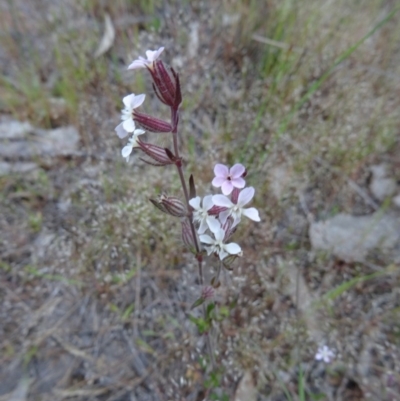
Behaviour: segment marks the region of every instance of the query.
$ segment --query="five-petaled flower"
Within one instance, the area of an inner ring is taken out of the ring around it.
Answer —
[[[235,243],[226,244],[223,242],[225,237],[225,232],[222,228],[210,227],[210,230],[213,232],[215,239],[206,234],[200,235],[199,237],[201,242],[209,245],[205,247],[208,255],[213,253],[217,253],[220,259],[223,260],[226,256],[231,255],[237,255],[241,253],[241,249],[239,245]]]
[[[330,348],[325,345],[323,346],[318,348],[318,351],[314,358],[317,360],[322,360],[326,363],[330,363],[335,356],[335,354]]]
[[[123,102],[125,107],[121,112],[122,113],[121,118],[122,122],[114,129],[119,137],[122,138],[126,137],[129,133],[134,131],[136,127],[135,128],[135,123],[133,119],[133,110],[140,106],[144,102],[145,98],[145,94],[137,95],[131,94],[123,98]]]
[[[128,69],[134,69],[147,68],[145,67],[152,69],[154,61],[158,58],[163,51],[165,47],[160,47],[159,49],[154,51],[148,50],[146,51],[146,55],[147,59],[143,58],[140,55],[138,59],[133,61],[128,67]]]
[[[228,195],[232,192],[234,187],[239,189],[244,188],[245,184],[245,180],[242,178],[245,172],[245,167],[241,164],[236,164],[229,169],[228,167],[222,164],[215,164],[214,171],[215,177],[212,182],[212,185],[216,187],[221,187],[222,192],[224,195]]]
[[[209,216],[208,212],[214,205],[212,201],[212,195],[206,195],[203,199],[201,207],[201,198],[198,196],[194,198],[189,201],[190,206],[194,209],[193,216],[193,221],[198,222],[199,224],[198,233],[202,234],[209,228],[214,227],[214,229],[219,229],[221,226],[218,220],[213,216]]]
[[[222,224],[224,224],[229,216],[232,216],[234,220],[233,225],[234,227],[240,222],[242,214],[250,219],[259,223],[260,219],[258,211],[254,207],[250,208],[244,208],[245,205],[251,201],[254,196],[255,191],[253,187],[249,187],[242,190],[239,194],[237,204],[235,204],[227,197],[223,195],[215,195],[211,198],[213,202],[216,206],[225,207],[228,209],[220,213],[219,217]]]
[[[138,147],[138,136],[144,134],[145,132],[144,130],[140,129],[135,129],[132,136],[129,140],[127,145],[123,148],[121,152],[123,157],[125,158],[127,162],[129,162],[130,154],[131,154],[134,147]]]

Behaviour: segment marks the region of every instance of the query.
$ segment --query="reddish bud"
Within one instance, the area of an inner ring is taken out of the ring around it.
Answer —
[[[187,211],[182,201],[175,197],[162,194],[156,199],[150,199],[153,205],[160,210],[165,213],[171,215],[175,217],[183,217],[187,215]]]
[[[149,198],[150,201],[156,208],[165,213],[168,213],[165,207],[160,200],[161,199],[153,199]]]
[[[158,60],[153,63],[153,68],[148,68],[153,80],[153,88],[157,96],[161,102],[169,106],[175,110],[177,110],[179,106],[182,101],[181,89],[178,74],[171,68],[169,72],[161,60]]]
[[[241,190],[235,187],[234,187],[231,195],[231,199],[232,203],[237,204],[239,195],[241,191]]]
[[[208,286],[204,286],[202,290],[201,298],[205,300],[209,300],[213,299],[215,295],[215,291],[213,287],[214,286],[212,286],[206,285]]]
[[[237,228],[237,226],[233,227],[233,221],[234,221],[232,217],[229,217],[224,224],[223,224],[221,228],[225,231],[224,242],[228,240],[235,232]]]
[[[161,198],[161,202],[169,214],[176,217],[183,217],[187,215],[187,211],[185,206],[181,200],[176,197],[162,195]]]
[[[185,219],[181,221],[182,229],[182,238],[183,242],[188,249],[194,254],[196,254],[196,246],[192,231],[191,226],[188,220],[186,219]]]
[[[166,149],[152,144],[140,141],[138,141],[139,146],[141,150],[145,153],[151,158],[157,162],[155,163],[147,162],[150,164],[152,164],[156,166],[162,166],[169,165],[174,163],[169,157],[166,151]]]
[[[133,113],[133,119],[138,123],[146,130],[151,132],[162,133],[167,133],[172,131],[172,127],[171,124],[165,121],[146,114],[135,111]]]

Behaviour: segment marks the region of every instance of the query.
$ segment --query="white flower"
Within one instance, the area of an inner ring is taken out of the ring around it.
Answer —
[[[160,55],[163,51],[165,47],[160,47],[159,49],[154,51],[148,50],[146,51],[146,55],[147,59],[143,58],[140,55],[138,59],[133,61],[128,67],[128,69],[134,69],[147,68],[145,67],[151,68],[153,67],[153,63]]]
[[[138,136],[144,134],[145,132],[144,130],[140,129],[135,129],[132,136],[129,140],[127,145],[123,148],[121,152],[123,157],[125,158],[127,162],[129,162],[130,154],[131,154],[134,147],[138,147]]]
[[[322,360],[326,363],[330,363],[333,358],[335,357],[335,353],[326,346],[321,346],[323,347],[319,347],[317,354],[315,355],[315,359],[318,360]]]
[[[140,106],[144,102],[145,98],[145,94],[137,95],[131,94],[123,98],[123,102],[125,107],[121,112],[122,113],[121,118],[122,122],[114,129],[119,137],[122,138],[126,137],[129,133],[134,131],[136,127],[135,128],[135,123],[133,119],[133,110]]]
[[[213,253],[217,253],[221,261],[230,254],[233,255],[237,255],[241,253],[241,249],[239,245],[235,243],[224,244],[223,242],[225,235],[225,231],[221,228],[210,227],[210,230],[214,233],[215,239],[206,234],[200,235],[199,237],[201,242],[210,245],[206,246],[207,254],[209,255]]]
[[[208,215],[208,210],[210,210],[214,205],[212,201],[212,195],[208,195],[203,198],[202,204],[203,206],[200,205],[201,201],[201,197],[196,197],[190,200],[189,203],[194,209],[193,216],[193,221],[197,222],[201,225],[199,225],[198,233],[202,234],[209,228],[213,227],[216,229],[220,228],[220,224],[215,216]]]
[[[234,220],[233,226],[236,226],[240,222],[242,214],[254,221],[260,222],[260,218],[257,209],[253,208],[244,208],[245,205],[251,201],[254,196],[255,191],[253,187],[249,187],[242,190],[239,194],[237,204],[234,204],[229,198],[224,195],[214,195],[212,199],[214,205],[227,208],[228,209],[220,213],[219,217],[223,225],[229,216],[232,216]]]

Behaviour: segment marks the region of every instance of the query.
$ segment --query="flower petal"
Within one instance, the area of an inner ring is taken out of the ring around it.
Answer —
[[[133,109],[135,109],[140,106],[144,102],[146,94],[141,94],[136,96],[135,96],[131,104]]]
[[[254,196],[255,191],[253,187],[250,187],[243,189],[240,193],[238,197],[238,203],[236,203],[240,206],[243,206],[250,202]]]
[[[219,215],[219,219],[222,225],[224,225],[229,216],[230,216],[231,212],[230,210],[228,210],[221,212]]]
[[[202,243],[210,244],[214,244],[215,242],[216,241],[209,236],[210,235],[204,234],[203,235],[199,235],[199,238]]]
[[[134,93],[129,95],[125,96],[123,99],[124,106],[129,109],[131,108],[131,105],[135,97]]]
[[[219,221],[213,216],[209,216],[206,218],[206,222],[211,231],[214,232],[221,228],[221,225]]]
[[[238,178],[242,176],[245,171],[245,167],[241,164],[237,163],[239,164],[235,164],[230,170],[230,174],[232,178]]]
[[[123,127],[123,123],[120,123],[115,129],[116,132],[119,138],[121,138],[121,139],[127,136],[128,134],[128,133]]]
[[[257,209],[252,207],[252,208],[243,209],[241,213],[250,219],[257,222],[261,221],[259,215],[259,213]]]
[[[212,227],[214,228],[212,230],[210,227],[210,229],[214,234],[215,238],[217,241],[221,241],[223,240],[225,236],[225,232],[221,227],[217,228]]]
[[[237,188],[244,188],[246,183],[244,179],[242,178],[235,178],[231,180],[233,186]]]
[[[128,66],[128,70],[131,69],[138,69],[145,68],[147,63],[142,60],[135,60]]]
[[[212,253],[214,252],[214,246],[206,246],[205,249],[206,247],[207,254],[208,256]]]
[[[144,134],[146,131],[142,129],[135,129],[134,131],[134,135],[137,136]]]
[[[213,200],[212,201],[213,196],[212,195],[208,195],[203,198],[202,206],[203,204],[203,209],[207,210],[211,209],[214,205]]]
[[[241,248],[238,244],[234,243],[224,244],[224,249],[230,254],[235,255],[240,253],[241,252]]]
[[[157,59],[162,52],[163,52],[164,48],[165,47],[160,47],[159,49],[155,51],[151,51],[151,50],[146,51],[146,56],[148,60],[148,61],[152,62]]]
[[[133,120],[133,119],[130,118],[122,122],[123,129],[129,133],[133,132],[135,129],[135,124]]]
[[[220,177],[227,178],[229,174],[229,170],[228,167],[222,164],[216,164],[214,168],[214,173],[216,177]]]
[[[212,200],[213,204],[217,206],[226,207],[230,208],[230,207],[234,206],[234,205],[231,200],[224,195],[217,194],[217,195],[212,196]]]
[[[233,190],[233,186],[231,182],[231,181],[226,180],[222,185],[221,188],[223,194],[226,195],[230,195]]]
[[[191,206],[196,210],[200,209],[200,205],[201,199],[198,195],[197,197],[190,199],[189,202],[190,206]]]
[[[220,249],[218,253],[219,255],[220,260],[223,260],[227,255],[228,257],[228,254],[225,250],[221,249]]]
[[[200,234],[204,234],[204,232],[208,229],[208,225],[206,220],[204,220],[206,219],[202,220],[198,229],[198,233]]]
[[[226,178],[224,177],[215,177],[212,181],[212,185],[218,188],[222,186],[221,185],[226,181]]]
[[[128,157],[132,152],[132,146],[128,145],[127,145],[122,149],[121,153],[124,158]]]

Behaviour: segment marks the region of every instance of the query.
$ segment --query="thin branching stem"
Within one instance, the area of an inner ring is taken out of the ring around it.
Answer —
[[[181,183],[182,188],[184,195],[188,212],[188,219],[191,229],[194,243],[197,255],[196,256],[198,263],[199,277],[200,285],[203,286],[204,284],[204,277],[203,273],[202,258],[198,256],[200,256],[200,248],[192,216],[193,214],[189,202],[189,194],[183,171],[182,162],[175,163],[176,164]],[[176,158],[180,159],[178,136],[178,125],[177,121],[178,115],[178,111],[171,107],[171,123],[174,127],[172,132],[173,140],[174,154]],[[210,358],[213,369],[216,365],[213,348],[209,332],[206,336],[206,340]],[[206,309],[203,303],[203,313],[205,319],[206,317]]]

